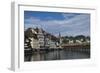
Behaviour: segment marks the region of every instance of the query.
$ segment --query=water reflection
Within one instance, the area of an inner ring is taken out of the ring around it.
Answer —
[[[56,50],[50,51],[52,50],[48,51],[41,51],[33,52],[32,54],[28,55],[26,55],[24,60],[27,61],[37,61],[50,60],[58,60],[71,59],[79,59],[86,58],[90,58],[90,53],[86,51],[85,52],[83,51],[77,51],[70,49],[72,50]]]

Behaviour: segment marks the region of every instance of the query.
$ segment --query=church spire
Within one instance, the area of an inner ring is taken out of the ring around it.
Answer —
[[[61,37],[61,33],[59,31],[59,47],[61,48],[62,41]]]

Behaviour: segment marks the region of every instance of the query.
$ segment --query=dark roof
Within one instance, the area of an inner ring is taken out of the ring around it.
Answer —
[[[60,39],[55,36],[49,33],[42,29],[42,31],[44,35],[45,36],[49,38],[53,41],[60,41],[58,40]],[[37,36],[37,34],[33,33],[32,33],[31,29],[34,29],[32,28],[28,28],[25,32],[25,36],[28,37],[35,37],[33,38],[38,39]],[[39,28],[35,28],[34,30],[38,33],[39,32]]]
[[[38,39],[36,34],[32,33],[32,29],[31,31],[32,28],[28,28],[25,32],[25,36],[28,37],[32,37],[36,39]]]

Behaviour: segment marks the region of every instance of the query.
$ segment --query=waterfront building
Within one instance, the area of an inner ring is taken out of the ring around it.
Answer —
[[[73,40],[69,40],[69,44],[73,44],[75,42]]]
[[[86,39],[86,43],[90,44],[90,39]]]
[[[32,41],[30,43],[32,48],[34,49],[38,49],[39,47],[39,43],[37,38],[36,40],[33,36],[32,38],[28,38]]]
[[[80,40],[75,40],[75,43],[82,44],[82,41]]]
[[[27,36],[30,41],[31,39],[30,44],[33,49],[37,49],[42,48],[42,49],[49,48],[56,48],[57,46],[58,40],[57,42],[58,39],[53,35],[49,33],[48,33],[41,28],[30,28],[25,31],[25,36]],[[61,44],[61,39],[60,42]]]
[[[31,48],[31,44],[30,43],[31,41],[27,38],[25,38],[24,44],[25,42],[24,47],[26,49]]]
[[[50,36],[46,35],[45,36],[44,42],[45,48],[50,48]]]
[[[40,48],[44,48],[45,44],[44,46],[44,34],[42,28],[40,28],[39,30],[38,28],[37,38],[38,36],[39,46]]]
[[[37,33],[33,28],[29,28],[29,30],[28,28],[25,34],[28,38],[30,41],[31,48],[32,48],[35,49],[33,48],[38,49],[39,48],[39,44],[38,40]]]
[[[54,48],[52,49],[57,48],[56,42],[52,41],[50,43],[50,48]]]

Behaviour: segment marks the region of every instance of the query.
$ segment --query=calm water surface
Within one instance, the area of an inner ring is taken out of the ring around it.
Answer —
[[[88,52],[77,51],[69,50],[53,50],[55,51],[50,51],[46,52],[44,51],[38,52],[34,52],[32,53],[34,54],[25,56],[25,61],[37,61],[50,60],[59,60],[72,59],[79,59],[90,58],[90,53]]]

